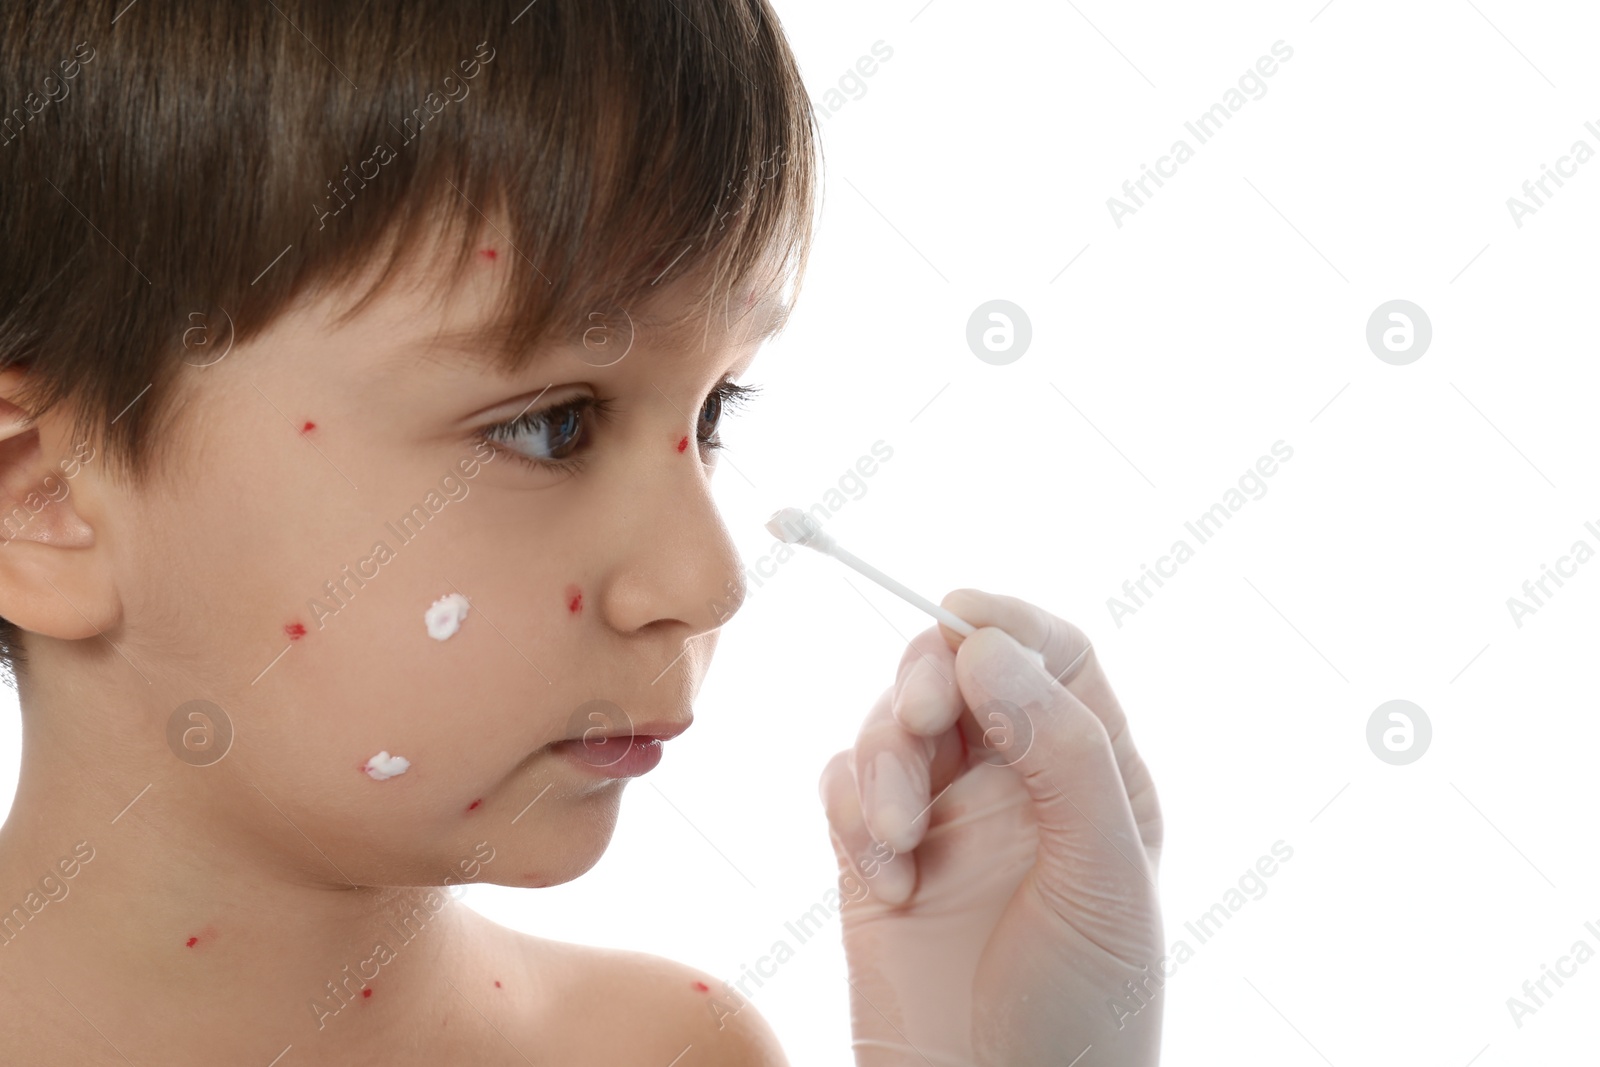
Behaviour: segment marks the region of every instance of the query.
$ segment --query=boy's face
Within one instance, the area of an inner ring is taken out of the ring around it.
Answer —
[[[139,704],[138,753],[192,796],[196,838],[249,845],[331,884],[437,884],[471,877],[512,885],[550,885],[587,871],[610,840],[624,779],[587,769],[549,746],[596,726],[611,731],[686,724],[721,623],[743,597],[742,567],[710,495],[714,456],[698,442],[716,432],[715,386],[748,368],[777,297],[766,289],[738,295],[726,313],[672,338],[629,327],[619,315],[587,344],[548,347],[528,368],[508,377],[436,340],[482,321],[511,251],[498,241],[498,260],[482,256],[449,298],[399,285],[342,328],[331,323],[340,303],[305,305],[224,357],[189,355],[194,379],[183,426],[159,428],[183,454],[168,476],[134,492],[100,484],[96,539],[109,552],[123,622],[107,675],[127,679],[116,697]],[[167,751],[169,716],[192,699],[219,705],[235,734],[227,756],[207,768],[190,767]],[[455,634],[436,640],[424,619],[431,604],[453,593],[471,603]],[[483,443],[489,429],[586,396],[608,402],[609,414],[571,408]],[[408,770],[381,781],[362,768],[382,751],[409,761]],[[544,469],[518,458],[580,462],[577,470]]]

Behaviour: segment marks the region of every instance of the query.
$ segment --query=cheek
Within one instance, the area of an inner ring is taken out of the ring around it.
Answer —
[[[374,850],[398,857],[417,850],[431,833],[444,836],[507,808],[530,754],[567,734],[573,709],[587,699],[593,650],[581,641],[590,596],[570,579],[586,571],[588,546],[558,532],[575,524],[550,521],[548,532],[524,494],[498,492],[481,480],[464,499],[445,502],[423,522],[404,522],[446,468],[392,472],[354,471],[364,490],[358,497],[321,459],[251,445],[207,458],[219,484],[196,485],[140,515],[141,537],[121,539],[130,546],[124,602],[129,654],[155,682],[152,703],[171,709],[197,697],[215,701],[231,716],[235,741],[226,758],[239,783],[235,818],[264,829],[274,820],[305,828],[322,848],[354,856]],[[438,601],[459,594],[467,610],[444,640],[430,635],[426,615]],[[283,424],[289,446],[311,454],[297,427]],[[385,481],[413,491],[378,496]],[[255,785],[282,811],[262,806]],[[332,421],[319,421],[313,435],[329,433]],[[392,774],[379,780],[367,766]]]
[[[274,564],[279,592],[268,601],[280,615],[252,609],[267,658],[288,650],[254,688],[292,693],[313,746],[293,742],[300,758],[317,760],[375,796],[423,796],[456,814],[543,745],[564,735],[585,678],[577,622],[588,608],[583,588],[564,579],[575,567],[530,550],[524,515],[499,514],[506,506],[486,492],[446,504],[420,527],[400,523],[411,502],[400,498],[389,508],[363,515],[315,539],[316,545],[361,545],[360,551],[284,551]],[[304,626],[304,636],[285,635],[284,626]],[[393,759],[402,757],[408,765],[396,771]]]

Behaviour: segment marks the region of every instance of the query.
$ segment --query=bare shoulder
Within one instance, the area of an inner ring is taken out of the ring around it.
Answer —
[[[752,1003],[711,975],[689,965],[648,953],[537,939],[545,969],[557,962],[556,971],[571,981],[562,997],[561,1013],[566,1029],[583,1048],[581,1059],[608,1049],[597,1061],[693,1065],[697,1067],[790,1067],[774,1032]]]

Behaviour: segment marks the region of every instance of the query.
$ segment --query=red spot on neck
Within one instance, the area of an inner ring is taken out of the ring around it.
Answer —
[[[565,594],[568,612],[575,615],[581,613],[583,598],[581,589],[574,584],[567,587]]]
[[[693,984],[696,989],[703,992],[709,991],[709,987],[703,982],[697,980]]]
[[[684,452],[688,445],[688,437],[684,436],[676,446],[676,450],[680,453]]]
[[[307,420],[302,427],[300,432],[304,434],[308,433],[316,429],[316,423]]]
[[[290,640],[297,640],[306,635],[306,628],[298,622],[294,622],[286,625],[283,630]]]
[[[193,947],[198,943],[198,938],[192,936],[186,940],[186,947]]]
[[[468,805],[466,810],[469,811],[473,810],[480,806],[482,802],[481,798],[475,800]]]
[[[492,248],[487,248],[479,251],[480,256],[489,261],[494,261],[497,257],[498,253],[496,249]]]
[[[499,980],[495,980],[494,984],[496,988],[502,988],[502,984]]]
[[[363,998],[370,998],[372,995],[372,990],[369,988],[364,988],[362,993]]]

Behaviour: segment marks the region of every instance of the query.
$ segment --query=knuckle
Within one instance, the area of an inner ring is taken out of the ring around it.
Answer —
[[[1063,685],[1077,675],[1094,657],[1093,645],[1086,632],[1075,624],[1050,613],[1045,613],[1048,629],[1046,641],[1046,651],[1052,651],[1064,661],[1057,679]]]

